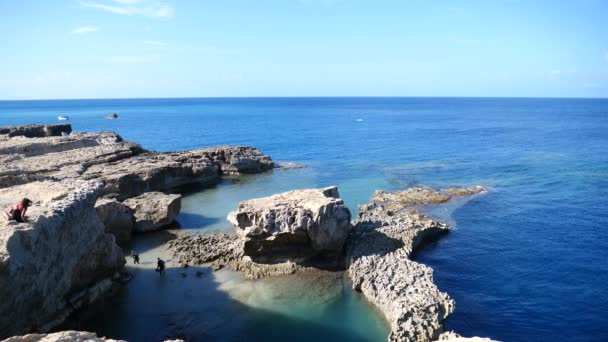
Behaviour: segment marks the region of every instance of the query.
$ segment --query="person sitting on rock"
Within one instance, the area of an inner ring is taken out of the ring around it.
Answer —
[[[158,257],[157,260],[157,266],[156,271],[163,275],[165,274],[165,261],[164,261]]]
[[[139,259],[139,254],[134,251],[132,251],[131,255],[133,259],[133,263],[135,264],[139,264],[140,258]]]
[[[8,212],[4,212],[4,215],[7,220],[14,220],[19,223],[27,222],[27,218],[26,214],[28,207],[32,205],[32,201],[27,198],[23,198],[22,201],[13,208],[11,208]]]

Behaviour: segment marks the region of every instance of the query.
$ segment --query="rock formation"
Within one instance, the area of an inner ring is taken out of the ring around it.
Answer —
[[[11,139],[8,134],[0,135],[0,188],[26,183],[37,180],[94,179],[104,180],[105,185],[103,196],[119,198],[121,200],[140,195],[145,192],[156,191],[167,192],[184,184],[197,183],[207,185],[216,183],[222,175],[235,175],[262,172],[274,168],[274,163],[270,158],[253,147],[229,146],[215,147],[189,151],[164,153],[145,151],[137,144],[125,141],[115,133],[101,132],[103,133],[73,133],[69,135],[32,138],[16,137]],[[51,131],[59,130],[56,126],[66,126],[71,130],[71,125],[44,126]],[[7,132],[20,131],[17,127],[1,129]]]
[[[50,334],[30,334],[22,336],[13,336],[1,342],[127,342],[123,340],[108,339],[104,337],[98,337],[95,333],[76,331],[63,331]]]
[[[438,341],[442,341],[463,342],[498,342],[494,340],[489,338],[475,337],[463,337],[456,333],[452,331],[442,333],[437,340]]]
[[[105,116],[107,117],[105,118],[110,119],[118,119],[118,114],[114,113],[112,113]]]
[[[437,339],[443,331],[443,322],[454,310],[454,302],[447,294],[440,292],[433,282],[432,269],[409,259],[411,254],[423,241],[434,238],[450,229],[447,225],[431,220],[413,209],[415,206],[447,202],[451,195],[428,188],[413,188],[402,191],[394,192],[376,192],[373,197],[373,202],[359,207],[359,218],[354,224],[346,249],[346,263],[354,288],[362,292],[368,299],[382,310],[391,325],[390,341],[427,341]],[[469,193],[478,193],[484,190],[480,187]]]
[[[94,202],[104,186],[100,181],[53,182],[43,181],[26,184],[0,190],[0,207],[4,209],[25,196],[34,200],[34,205],[28,210],[29,222],[17,224],[13,221],[0,220],[0,306],[0,337],[31,331],[45,331],[61,322],[74,310],[97,299],[112,289],[125,262],[122,251],[116,244],[113,236],[105,232],[105,228],[94,208]]]
[[[348,236],[351,214],[339,197],[337,187],[330,187],[322,189],[312,189],[292,191],[267,197],[249,200],[240,203],[238,209],[228,214],[228,220],[235,226],[237,235],[243,239],[243,253],[255,261],[264,260],[288,260],[294,258],[307,258],[318,255],[333,255],[341,253],[344,242]]]
[[[27,196],[36,203],[28,210],[29,222],[19,224],[0,220],[0,322],[0,338],[30,331],[44,332],[61,323],[71,312],[93,301],[114,289],[124,279],[120,273],[125,262],[122,252],[115,242],[115,236],[122,240],[128,239],[133,224],[140,230],[155,229],[173,221],[179,210],[179,196],[149,193],[155,191],[167,192],[181,185],[192,183],[210,184],[218,181],[220,176],[261,172],[273,168],[273,161],[253,147],[216,147],[190,151],[167,153],[146,151],[137,144],[125,141],[116,133],[71,133],[71,125],[34,125],[0,128],[0,208],[4,210]],[[132,210],[120,202],[141,195],[139,199],[131,201]]]
[[[135,220],[133,226],[134,232],[144,232],[157,230],[174,222],[181,208],[181,195],[175,194],[166,194],[159,192],[148,192],[139,196],[127,199],[123,202],[132,212]]]
[[[95,203],[95,208],[102,222],[106,228],[106,231],[114,235],[117,241],[120,242],[130,241],[134,226],[134,219],[132,210],[124,204],[112,199],[100,199]]]
[[[60,135],[71,133],[72,129],[70,124],[56,124],[54,125],[34,125],[18,126],[0,127],[0,135],[5,135],[9,137],[22,136],[30,138],[37,137],[62,136]]]
[[[80,331],[63,331],[49,334],[30,334],[22,336],[17,336],[11,337],[1,342],[127,342],[123,340],[110,339],[103,337],[98,337],[95,333]],[[180,339],[176,339],[174,340],[166,340],[163,342],[184,342]]]
[[[466,196],[486,191],[483,187],[453,188],[438,191],[428,187],[421,187],[392,192],[377,191],[374,195],[371,203],[359,207],[359,216],[350,230],[342,224],[345,217],[350,215],[342,210],[343,205],[335,187],[316,190],[300,190],[242,202],[237,210],[229,214],[228,218],[236,227],[236,235],[214,234],[184,235],[170,242],[169,246],[181,263],[197,265],[212,262],[214,269],[226,265],[250,278],[289,274],[317,265],[290,260],[295,256],[314,255],[313,241],[324,241],[315,246],[333,246],[342,250],[342,233],[349,233],[344,248],[344,264],[356,290],[361,292],[384,313],[391,326],[390,341],[429,341],[439,339],[463,338],[454,333],[443,333],[443,322],[454,310],[454,301],[445,293],[440,292],[433,282],[432,269],[409,259],[411,255],[424,241],[436,238],[449,230],[448,225],[427,218],[415,209],[421,206],[446,202],[455,196]],[[263,260],[279,260],[284,262],[264,263],[256,262],[261,255]],[[337,235],[333,235],[335,227],[342,227]],[[276,237],[284,233],[286,238]],[[323,227],[324,233],[316,229]],[[341,236],[334,240],[331,236]]]

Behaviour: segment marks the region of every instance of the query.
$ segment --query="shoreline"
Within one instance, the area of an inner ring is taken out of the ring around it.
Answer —
[[[469,196],[486,190],[482,188],[454,188],[441,192],[423,187],[398,192],[376,192],[371,204],[359,206],[359,219],[352,222],[353,229],[346,239],[345,258],[330,260],[329,264],[301,263],[296,259],[278,263],[270,266],[232,254],[242,248],[229,241],[214,261],[224,257],[223,264],[253,278],[292,274],[307,268],[341,268],[351,279],[355,290],[359,291],[382,312],[391,325],[389,340],[435,340],[443,333],[442,322],[453,310],[454,302],[434,285],[430,268],[409,260],[412,251],[423,246],[425,238],[436,238],[438,234],[447,232],[447,225],[425,218],[423,214],[410,212],[416,205],[445,203],[453,196]],[[59,184],[66,187],[61,196],[69,196],[70,191],[79,191],[80,182],[102,181],[97,189],[86,196],[103,197],[118,204],[125,200],[155,191],[168,191],[194,183],[204,187],[217,183],[221,176],[265,172],[276,166],[270,158],[254,148],[226,146],[179,152],[152,152],[143,150],[136,144],[124,141],[114,133],[78,133],[49,131],[47,125],[18,131],[18,136],[0,140],[0,149],[18,163],[10,163],[11,169],[0,173],[0,187],[6,189],[22,189],[26,187]],[[100,296],[82,295],[80,303],[70,300],[73,310],[84,307]],[[28,329],[44,332],[66,318],[60,315],[53,323]],[[4,261],[12,275],[15,262],[10,248]],[[340,200],[336,189],[321,189],[325,196]],[[56,207],[53,195],[50,201],[39,203],[37,208]],[[80,204],[76,201],[67,203],[64,207],[83,206],[90,209],[88,204]],[[411,292],[423,291],[423,297],[412,301]],[[44,221],[45,213],[37,213],[32,222]],[[98,235],[108,239],[112,234],[98,230]],[[403,317],[409,317],[413,314],[421,318],[403,322]],[[94,217],[90,217],[89,224],[99,225]],[[96,273],[95,264],[89,272]],[[64,223],[69,226],[74,224],[69,220]],[[209,243],[198,240],[197,245]],[[122,266],[112,268],[120,272]],[[8,278],[1,281],[12,281]]]

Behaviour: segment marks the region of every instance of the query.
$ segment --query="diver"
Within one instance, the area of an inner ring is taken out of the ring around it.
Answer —
[[[165,273],[165,261],[164,261],[158,257],[157,260],[157,266],[156,271],[160,273],[160,275],[164,275]]]

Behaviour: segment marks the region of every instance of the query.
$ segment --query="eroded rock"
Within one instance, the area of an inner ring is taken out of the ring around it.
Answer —
[[[112,199],[98,199],[95,205],[95,208],[101,220],[106,228],[106,231],[114,235],[118,242],[125,242],[130,240],[132,232],[134,228],[134,218],[132,210],[124,204]]]
[[[297,190],[262,198],[241,202],[237,210],[230,213],[227,218],[235,227],[237,235],[243,239],[243,252],[245,256],[250,256],[254,261],[265,260],[288,260],[292,258],[306,258],[318,255],[334,255],[340,253],[349,231],[351,214],[340,197],[336,186],[322,189],[315,189]]]
[[[72,129],[70,124],[55,124],[53,125],[36,125],[16,126],[0,127],[0,135],[6,135],[9,137],[22,136],[30,138],[37,137],[62,136],[61,135],[72,133]]]
[[[45,331],[59,324],[73,311],[101,297],[112,290],[116,284],[114,280],[126,261],[121,250],[116,244],[113,235],[107,233],[94,207],[94,203],[103,186],[101,182],[76,181],[72,182],[35,182],[0,190],[0,208],[12,205],[23,196],[29,196],[35,203],[28,210],[29,222],[19,224],[13,221],[0,220],[0,299],[0,338],[31,331]]]
[[[222,175],[234,175],[263,172],[273,168],[275,162],[255,148],[246,146],[221,146],[189,151],[160,153],[143,150],[138,144],[125,141],[117,134],[108,132],[94,133],[73,133],[63,136],[32,135],[36,138],[27,138],[23,136],[11,137],[9,132],[29,131],[24,127],[14,127],[0,128],[5,134],[0,136],[0,188],[36,181],[50,180],[55,181],[80,179],[89,180],[96,179],[104,181],[105,185],[103,195],[121,200],[140,195],[145,192],[156,191],[167,192],[186,184],[197,183],[205,186],[217,183]],[[65,126],[71,130],[71,125]]]
[[[159,192],[147,192],[139,196],[128,199],[122,203],[133,212],[134,221],[133,232],[144,232],[157,230],[174,222],[181,209],[181,195],[177,194],[166,194]]]
[[[359,206],[359,219],[354,224],[346,246],[346,263],[354,288],[362,292],[369,300],[380,308],[391,324],[390,341],[428,341],[437,339],[443,331],[443,322],[454,310],[454,302],[447,294],[440,291],[433,282],[433,273],[431,268],[410,260],[411,253],[424,241],[435,238],[449,229],[448,225],[429,219],[414,209],[418,206],[447,202],[452,195],[426,187],[388,193],[380,191],[375,193],[370,204]]]

